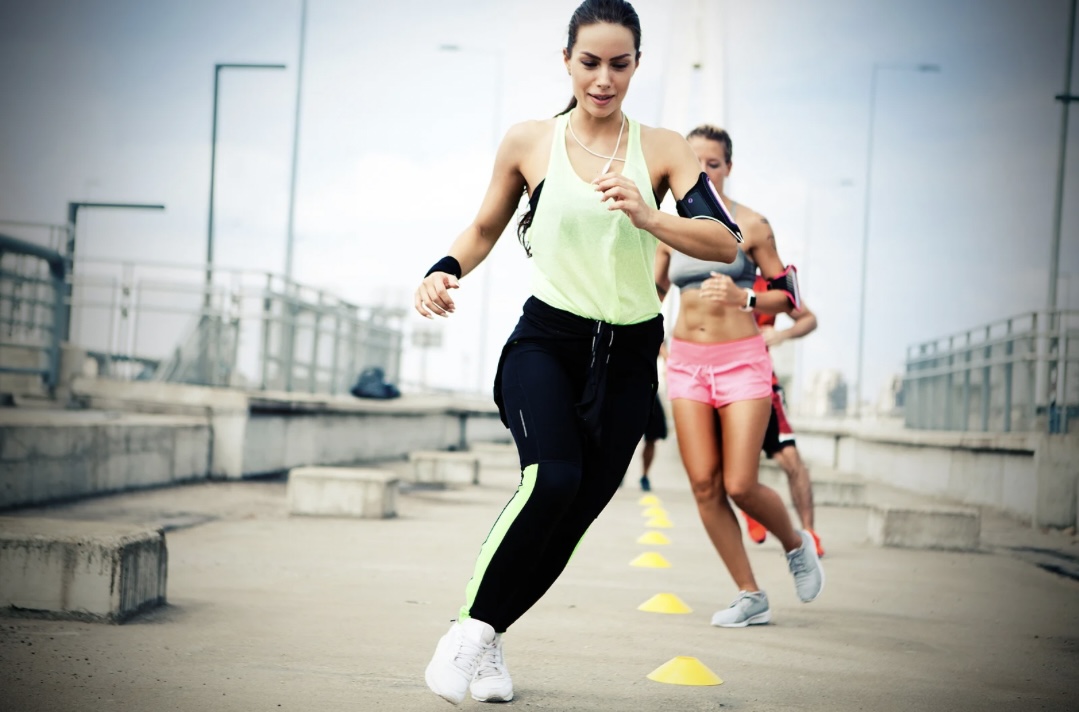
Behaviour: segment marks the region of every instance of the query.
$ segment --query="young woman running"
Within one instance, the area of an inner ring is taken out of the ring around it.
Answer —
[[[799,598],[806,603],[815,599],[823,586],[823,574],[810,533],[794,529],[779,494],[758,482],[759,457],[771,410],[771,360],[753,315],[754,309],[775,314],[793,308],[787,295],[778,289],[758,293],[752,290],[758,266],[765,278],[774,279],[784,271],[770,226],[761,215],[724,197],[722,188],[731,166],[732,143],[725,130],[701,125],[687,137],[703,168],[741,225],[745,240],[732,264],[714,263],[687,255],[666,243],[657,247],[656,282],[661,293],[673,284],[680,288],[680,303],[667,363],[667,385],[680,451],[705,529],[740,591],[728,608],[713,615],[713,626],[736,627],[770,622],[771,614],[767,596],[756,583],[741,536],[741,529],[728,497],[776,536],[783,545]]]
[[[657,384],[656,355],[664,334],[653,273],[656,240],[704,260],[731,261],[737,256],[737,228],[723,210],[686,141],[674,132],[642,126],[624,115],[621,108],[640,57],[640,23],[635,10],[624,0],[585,0],[571,18],[564,58],[574,97],[566,111],[552,119],[526,122],[510,128],[497,153],[492,179],[478,214],[415,290],[415,309],[425,317],[452,315],[455,308],[450,292],[486,257],[513,214],[524,190],[531,197],[518,234],[532,262],[532,296],[525,303],[522,317],[502,351],[495,383],[495,400],[518,448],[522,470],[520,485],[495,522],[482,547],[457,620],[439,642],[424,675],[429,688],[454,705],[469,692],[480,701],[507,701],[513,697],[512,682],[503,658],[501,634],[542,597],[563,570],[582,535],[615,493],[645,428]],[[669,190],[678,199],[679,211],[696,220],[660,212],[656,205]]]

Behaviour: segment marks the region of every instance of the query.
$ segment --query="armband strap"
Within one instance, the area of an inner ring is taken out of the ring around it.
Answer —
[[[676,207],[678,215],[684,218],[713,220],[723,225],[735,238],[739,243],[743,243],[743,236],[738,226],[734,221],[706,174],[702,171],[697,182],[685,195],[682,199],[676,201]]]
[[[778,275],[768,281],[768,290],[775,290],[782,291],[787,297],[795,310],[801,309],[801,300],[796,267],[793,265],[789,265]]]
[[[426,274],[425,278],[435,272],[442,272],[451,274],[460,280],[462,272],[461,267],[457,259],[451,256],[445,256],[433,265]]]

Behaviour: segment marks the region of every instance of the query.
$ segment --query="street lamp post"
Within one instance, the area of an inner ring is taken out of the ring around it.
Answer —
[[[867,149],[864,203],[864,222],[861,261],[857,366],[855,390],[855,415],[862,416],[862,400],[864,372],[864,353],[868,251],[870,232],[871,185],[876,104],[879,71],[887,70],[924,72],[939,72],[941,68],[936,64],[923,63],[917,64],[896,64],[875,62],[872,66],[870,87],[869,108],[868,143]]]
[[[214,248],[214,213],[215,179],[219,82],[221,70],[226,69],[264,69],[283,70],[287,66],[283,64],[251,63],[215,63],[214,68],[214,77],[211,142],[211,155],[208,222],[206,257],[204,306],[208,308],[211,300],[210,296],[213,276]]]
[[[1076,0],[1072,0],[1069,17],[1069,38],[1067,46],[1064,88],[1064,92],[1054,98],[1062,104],[1062,117],[1056,193],[1055,198],[1053,232],[1050,256],[1047,308],[1051,312],[1057,308],[1058,302],[1059,259],[1060,255],[1064,199],[1064,189],[1066,170],[1066,152],[1069,129],[1069,106],[1071,102],[1079,99],[1079,95],[1071,95],[1071,86],[1075,39]]]
[[[291,283],[294,271],[294,223],[300,131],[302,88],[305,51],[305,42],[307,18],[307,0],[302,0],[301,11],[296,90],[294,109],[295,114],[294,119],[292,154],[290,174],[290,194],[288,206],[288,218],[286,242],[285,271],[286,286]]]
[[[219,82],[220,73],[224,69],[263,69],[284,70],[287,66],[283,64],[253,63],[215,63],[212,118],[210,179],[204,292],[202,303],[202,312],[198,327],[199,339],[199,372],[203,385],[213,385],[213,380],[210,375],[209,343],[210,338],[207,332],[207,320],[211,313],[214,257],[214,206]]]
[[[491,139],[493,150],[497,153],[500,138],[502,98],[502,71],[504,52],[497,48],[478,48],[464,47],[454,44],[444,44],[439,46],[439,51],[450,52],[471,52],[492,56],[494,61],[494,79]],[[482,391],[486,364],[486,356],[488,341],[488,328],[490,306],[491,270],[488,266],[483,269],[481,288],[480,325],[479,351],[477,361],[476,391]]]
[[[1050,251],[1047,306],[1050,328],[1055,324],[1058,331],[1063,334],[1063,320],[1056,313],[1058,306],[1058,284],[1060,277],[1060,258],[1064,203],[1064,192],[1067,163],[1066,156],[1069,128],[1069,107],[1071,102],[1077,100],[1079,96],[1071,93],[1072,72],[1075,41],[1076,0],[1071,1],[1068,23],[1069,38],[1067,44],[1064,91],[1054,98],[1062,104],[1061,132],[1054,211],[1053,232]],[[1055,381],[1056,393],[1050,396],[1049,433],[1067,433],[1067,408],[1065,404],[1065,382],[1062,376],[1063,370],[1058,361],[1050,382]],[[1059,339],[1054,345],[1059,356],[1062,350]],[[1069,305],[1065,302],[1064,309]]]

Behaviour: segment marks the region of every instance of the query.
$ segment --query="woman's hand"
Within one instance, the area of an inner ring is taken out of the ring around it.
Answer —
[[[729,276],[713,272],[710,277],[703,282],[700,290],[702,299],[717,302],[727,306],[735,306],[740,307],[745,305],[747,297],[745,289],[737,286]]]
[[[629,178],[617,173],[609,172],[600,176],[593,181],[596,190],[602,194],[601,201],[606,202],[609,210],[620,210],[626,214],[634,226],[639,229],[647,230],[657,210],[648,205],[644,200],[636,184]]]
[[[771,348],[777,346],[787,340],[789,336],[786,330],[780,331],[770,326],[763,326],[760,330],[767,347]]]
[[[454,275],[443,272],[434,272],[425,278],[415,292],[414,301],[415,308],[419,314],[429,319],[433,319],[433,314],[446,317],[455,311],[455,305],[447,290],[460,288],[458,280]]]

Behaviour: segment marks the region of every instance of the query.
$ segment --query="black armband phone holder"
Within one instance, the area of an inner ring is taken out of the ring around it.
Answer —
[[[793,265],[788,265],[780,274],[768,281],[768,290],[777,290],[782,292],[786,295],[795,311],[801,309],[801,299],[796,267]]]
[[[702,171],[697,182],[685,195],[682,199],[676,201],[676,208],[679,216],[692,219],[706,219],[718,222],[724,226],[735,238],[739,243],[743,243],[743,237],[739,228],[727,210],[706,173]]]

